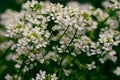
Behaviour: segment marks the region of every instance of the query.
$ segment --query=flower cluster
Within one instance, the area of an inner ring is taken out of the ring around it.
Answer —
[[[22,8],[20,12],[12,11],[13,10],[8,10],[3,14],[1,16],[1,24],[6,27],[6,31],[4,34],[8,41],[0,45],[0,50],[5,50],[10,47],[10,51],[8,55],[7,53],[6,60],[9,61],[11,60],[14,61],[14,66],[16,74],[14,74],[8,73],[5,77],[6,80],[26,80],[24,79],[33,80],[67,80],[78,79],[82,73],[79,74],[78,71],[83,72],[87,70],[88,71],[99,67],[98,64],[104,65],[104,64],[107,60],[111,60],[114,64],[116,64],[118,59],[117,55],[118,53],[114,47],[119,47],[120,39],[120,12],[120,2],[119,0],[105,1],[103,4],[105,8],[104,9],[97,8],[97,9],[91,5],[87,4],[83,5],[76,2],[70,2],[65,6],[61,4],[57,3],[58,4],[53,4],[49,2],[40,2],[36,1],[32,0],[34,1],[28,1],[22,5]],[[119,71],[118,73],[119,68],[118,68],[112,72],[118,75],[119,75]],[[113,16],[117,13],[117,17]],[[104,5],[109,3],[109,6]]]
[[[36,79],[31,79],[34,80],[57,80],[56,74],[51,75],[49,74],[47,75],[45,71],[40,70],[39,73],[39,75],[38,73]]]

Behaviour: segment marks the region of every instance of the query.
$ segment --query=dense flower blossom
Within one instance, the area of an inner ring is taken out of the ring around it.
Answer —
[[[53,4],[49,2],[40,2],[32,0],[32,2],[28,1],[22,5],[22,8],[20,12],[12,11],[13,10],[8,10],[3,14],[1,16],[1,21],[0,23],[5,26],[6,30],[4,34],[7,39],[8,37],[8,42],[6,42],[0,45],[0,50],[5,50],[10,47],[10,53],[7,55],[6,60],[11,60],[15,62],[14,66],[16,69],[17,74],[14,75],[8,74],[5,77],[6,80],[11,80],[15,79],[18,80],[22,80],[24,79],[23,75],[26,75],[32,71],[35,71],[35,75],[30,76],[29,80],[56,80],[61,79],[61,76],[69,77],[69,75],[73,75],[74,74],[79,76],[77,70],[78,69],[72,69],[77,65],[79,69],[80,70],[84,69],[91,70],[97,68],[97,65],[99,62],[103,64],[108,60],[110,60],[114,63],[116,63],[118,58],[116,55],[118,54],[115,49],[112,48],[115,47],[119,47],[120,39],[120,31],[117,29],[120,27],[119,24],[120,19],[119,19],[111,15],[115,15],[112,13],[116,13],[118,18],[120,18],[120,13],[113,10],[119,10],[120,8],[120,4],[119,0],[112,0],[112,3],[108,0],[103,3],[105,10],[99,8],[95,8],[89,4],[82,5],[76,2],[71,2],[66,5],[68,6],[63,6],[62,4],[56,3],[58,4]],[[119,67],[116,68],[118,69],[114,70],[115,75],[120,75],[119,71]],[[45,67],[49,67],[53,69],[50,70]],[[107,5],[106,7],[106,4],[110,4],[109,6]],[[40,71],[38,72],[38,67]],[[55,66],[53,64],[54,62]]]

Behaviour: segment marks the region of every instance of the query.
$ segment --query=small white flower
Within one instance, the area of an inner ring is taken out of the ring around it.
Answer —
[[[88,70],[91,70],[96,68],[96,67],[94,60],[91,64],[87,64]]]
[[[5,76],[5,79],[8,80],[12,80],[14,78],[8,74]]]
[[[54,75],[51,75],[51,80],[57,80],[58,78],[57,79],[56,74],[52,74]]]
[[[119,66],[112,72],[118,76],[120,76],[120,67]]]

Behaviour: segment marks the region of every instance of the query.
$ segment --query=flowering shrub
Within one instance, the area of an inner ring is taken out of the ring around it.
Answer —
[[[120,76],[120,66],[119,62],[120,58],[120,50],[119,52],[120,42],[120,0],[107,0],[103,2],[104,9],[95,8],[91,5],[87,4],[82,5],[76,2],[69,2],[66,7],[58,3],[59,4],[53,4],[49,2],[45,2],[29,1],[22,5],[22,10],[19,12],[8,10],[3,14],[1,16],[1,24],[6,27],[6,31],[0,36],[5,36],[6,42],[0,44],[0,49],[6,56],[5,60],[11,62],[9,65],[11,66],[6,65],[7,69],[6,67],[4,70],[12,68],[10,72],[5,72],[6,76],[4,78],[7,80],[106,80],[107,78],[101,74],[101,70],[104,65],[106,65],[107,61],[111,61],[114,66],[111,74],[118,76]],[[90,76],[95,76],[96,74],[100,76],[100,79],[93,77],[87,77]]]

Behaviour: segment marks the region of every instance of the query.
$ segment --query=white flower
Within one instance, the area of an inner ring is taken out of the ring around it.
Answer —
[[[57,79],[56,74],[52,74],[54,75],[51,75],[51,80],[57,80],[58,78]]]
[[[6,80],[12,80],[13,79],[12,76],[11,77],[8,73],[5,77]]]
[[[46,72],[41,70],[40,71],[38,75],[38,72],[35,80],[45,80],[46,76],[45,78]]]
[[[93,15],[97,17],[96,18],[100,21],[104,20],[105,19],[110,15],[102,10],[102,9],[99,8],[97,9],[94,11],[93,10]]]
[[[83,5],[75,2],[71,2],[66,5],[69,5],[64,7],[64,6],[58,3],[57,4],[53,4],[49,2],[40,2],[32,0],[31,2],[29,1],[22,5],[22,7],[21,11],[17,12],[9,10],[8,10],[3,14],[1,16],[1,21],[0,23],[6,28],[6,32],[4,33],[10,42],[6,42],[1,45],[0,46],[0,50],[6,50],[7,48],[11,48],[11,51],[6,58],[8,60],[12,60],[16,63],[14,68],[18,69],[20,68],[23,62],[23,58],[26,57],[25,64],[23,67],[22,72],[25,73],[25,72],[38,66],[38,61],[42,65],[50,64],[52,58],[52,60],[57,64],[61,60],[62,56],[66,55],[62,61],[60,66],[63,66],[70,62],[68,61],[70,60],[83,55],[83,59],[89,57],[93,60],[90,64],[85,63],[85,66],[86,64],[88,70],[91,70],[96,68],[96,63],[93,58],[97,56],[99,61],[103,63],[108,60],[110,60],[114,62],[114,63],[117,62],[117,55],[116,57],[117,52],[113,50],[113,46],[117,46],[117,48],[120,41],[120,32],[118,31],[119,25],[119,19],[114,18],[117,16],[119,18],[119,11],[115,14],[117,15],[112,17],[108,17],[110,16],[108,12],[112,9],[113,10],[118,9],[120,8],[119,1],[117,0],[111,1],[114,3],[107,2],[109,9],[107,10],[103,10],[99,8],[95,8],[88,4]],[[51,80],[56,80],[58,79],[55,73],[51,74],[47,73],[47,71],[44,71],[40,70],[39,73],[36,73],[36,77],[31,79],[34,80],[45,80],[48,78]],[[23,79],[17,75],[7,75],[5,78],[8,80],[19,77],[19,79]],[[63,71],[64,71],[66,76],[70,76],[69,75],[72,71],[67,69],[63,69],[64,67],[63,68],[62,67]],[[99,37],[99,39],[96,38],[96,32],[94,35],[94,31],[95,31],[100,28]],[[106,20],[103,26],[99,26],[99,22],[104,21],[102,20]],[[70,64],[70,66],[74,66],[74,62],[73,60]],[[119,73],[115,71],[113,72],[119,75]]]
[[[57,80],[56,74],[55,73],[51,75],[46,73],[45,71],[40,70],[39,73],[36,74],[36,78],[34,79],[33,77],[32,80],[46,80],[48,75],[49,77],[50,75],[49,79],[52,80]]]
[[[91,64],[87,64],[88,70],[95,69],[96,67],[94,60]]]
[[[70,70],[64,70],[65,75],[68,76],[69,76],[70,72],[71,74]]]
[[[112,72],[118,76],[120,76],[120,67],[119,66]]]
[[[5,77],[6,80],[14,80],[12,79],[22,80],[21,77],[20,77],[16,75],[10,76],[12,75],[7,74]]]

